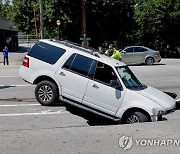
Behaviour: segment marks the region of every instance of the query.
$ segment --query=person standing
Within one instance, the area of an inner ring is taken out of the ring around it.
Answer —
[[[5,62],[6,60],[6,64],[9,65],[8,56],[8,54],[9,50],[7,46],[6,45],[4,49],[3,50],[4,60],[4,64],[5,66]]]
[[[121,61],[122,58],[120,52],[114,48],[113,44],[110,44],[108,50],[104,53],[110,57]]]

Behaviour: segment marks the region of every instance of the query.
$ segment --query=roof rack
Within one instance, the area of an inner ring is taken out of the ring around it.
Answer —
[[[99,53],[98,55],[98,50],[95,49],[91,47],[85,47],[80,44],[67,40],[60,41],[58,40],[50,40],[61,44],[62,44],[69,47],[77,49],[90,54],[100,58]]]

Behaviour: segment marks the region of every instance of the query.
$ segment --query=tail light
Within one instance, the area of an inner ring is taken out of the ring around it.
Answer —
[[[158,56],[160,56],[160,51],[157,51],[156,54]]]
[[[28,57],[24,57],[22,65],[29,68],[29,58]]]

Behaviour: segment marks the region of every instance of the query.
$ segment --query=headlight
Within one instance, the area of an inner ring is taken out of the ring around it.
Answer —
[[[165,115],[166,113],[167,112],[162,110],[155,108],[154,107],[152,111],[153,115],[151,115],[151,120],[154,121],[162,121],[162,115]]]
[[[165,113],[167,112],[161,109],[155,108],[153,108],[152,112],[154,116],[159,116],[167,114]]]
[[[159,110],[156,115],[158,116],[158,117],[166,114],[166,112],[164,111]]]

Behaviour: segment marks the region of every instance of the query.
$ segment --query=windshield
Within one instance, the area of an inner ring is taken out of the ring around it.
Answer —
[[[122,66],[120,67],[116,67],[117,71],[123,82],[125,86],[129,89],[137,90],[141,90],[145,88],[146,88],[146,86],[140,83],[140,82],[128,67],[129,66]]]

